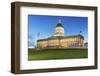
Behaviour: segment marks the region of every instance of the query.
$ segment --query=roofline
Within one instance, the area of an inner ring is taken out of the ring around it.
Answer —
[[[53,36],[46,39],[40,39],[36,41],[42,41],[50,39],[52,40],[53,39],[57,39],[61,38],[62,39],[75,37],[80,37],[84,39],[84,36],[80,34],[76,35],[66,36]]]

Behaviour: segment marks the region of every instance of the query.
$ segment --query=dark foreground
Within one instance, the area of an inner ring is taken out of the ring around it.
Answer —
[[[40,50],[28,49],[28,58],[29,62],[31,60],[49,60],[62,59],[76,59],[87,58],[88,56],[88,50],[86,49],[82,49],[76,48],[74,49],[42,49]]]

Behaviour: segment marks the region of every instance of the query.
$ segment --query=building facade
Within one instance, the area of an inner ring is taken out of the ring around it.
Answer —
[[[81,34],[69,36],[64,36],[64,28],[60,20],[59,20],[58,24],[56,26],[55,31],[53,36],[49,37],[46,39],[41,39],[37,40],[37,48],[79,48],[84,47],[84,38]]]

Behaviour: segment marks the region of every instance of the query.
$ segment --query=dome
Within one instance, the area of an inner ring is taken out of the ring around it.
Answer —
[[[62,27],[64,26],[60,23],[59,23],[55,26],[58,27]]]
[[[57,23],[56,27],[63,27],[62,23],[61,25],[61,20],[59,20],[58,25]]]
[[[61,22],[61,20],[59,20],[58,24],[57,24],[55,29],[54,36],[64,36],[64,28]]]

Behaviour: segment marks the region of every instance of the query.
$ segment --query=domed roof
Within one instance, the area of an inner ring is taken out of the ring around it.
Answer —
[[[63,27],[62,22],[61,24],[61,20],[59,20],[58,25],[57,23],[56,27]]]
[[[55,26],[58,27],[62,27],[64,26],[60,23],[59,23]]]

